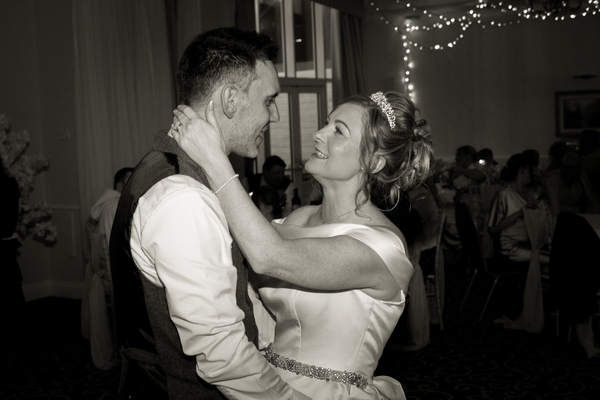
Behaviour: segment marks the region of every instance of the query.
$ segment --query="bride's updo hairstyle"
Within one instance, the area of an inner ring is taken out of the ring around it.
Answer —
[[[423,184],[429,175],[431,167],[434,162],[432,142],[429,127],[426,121],[417,117],[418,110],[408,96],[395,92],[377,92],[369,97],[361,95],[353,96],[343,102],[361,106],[366,110],[363,120],[364,125],[360,148],[359,161],[365,173],[363,184],[357,196],[362,193],[368,198],[375,198],[380,208],[385,207],[392,210],[401,199],[402,193]],[[380,157],[386,162],[381,170],[377,171],[377,167]]]

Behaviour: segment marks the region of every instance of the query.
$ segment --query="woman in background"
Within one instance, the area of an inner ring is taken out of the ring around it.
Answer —
[[[531,257],[531,244],[526,229],[524,218],[524,208],[533,208],[547,211],[550,219],[551,215],[550,207],[544,195],[531,185],[532,179],[532,174],[535,169],[535,165],[531,165],[531,159],[522,153],[511,156],[502,171],[502,180],[508,184],[499,191],[492,204],[488,226],[488,230],[491,235],[498,238],[499,252],[515,262],[529,261]],[[540,255],[541,264],[547,264],[549,260],[547,256]]]
[[[181,106],[174,111],[182,132],[174,128],[173,135],[180,145],[206,172],[211,186],[219,189],[217,195],[235,239],[255,272],[263,275],[259,285],[260,296],[275,317],[276,323],[265,355],[287,383],[315,399],[405,399],[401,384],[390,377],[372,377],[379,358],[405,306],[405,298],[413,272],[402,233],[371,200],[371,195],[385,200],[389,207],[395,207],[403,192],[422,183],[427,178],[433,157],[426,121],[417,119],[415,106],[407,96],[392,92],[378,92],[369,97],[355,96],[345,101],[330,114],[325,126],[314,134],[315,150],[304,166],[322,186],[323,204],[301,207],[285,219],[268,223],[253,205],[238,180],[226,155],[210,104],[207,111],[208,124],[189,107]],[[257,321],[260,331],[266,328]]]

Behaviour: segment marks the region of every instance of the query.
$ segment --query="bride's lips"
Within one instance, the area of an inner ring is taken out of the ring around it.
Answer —
[[[320,149],[315,148],[315,150],[312,154],[315,158],[322,159],[326,159],[329,157],[324,153],[319,150]]]

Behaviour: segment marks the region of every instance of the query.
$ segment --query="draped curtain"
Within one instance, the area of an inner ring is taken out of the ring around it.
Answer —
[[[91,206],[107,187],[112,188],[114,174],[119,168],[134,166],[151,147],[155,132],[169,126],[172,117],[173,99],[172,71],[168,55],[168,40],[164,4],[163,0],[128,1],[114,0],[72,0],[72,15],[74,35],[75,71],[76,129],[82,220],[86,220]]]
[[[364,57],[363,44],[362,21],[360,17],[343,12],[339,12],[339,23],[332,19],[332,48],[334,53],[332,62],[333,66],[333,102],[334,106],[338,104],[349,96],[357,94],[365,94],[366,86],[365,81],[363,61]]]
[[[235,0],[155,0],[133,1],[111,0],[72,0],[72,15],[74,35],[75,71],[76,128],[82,221],[86,221],[91,206],[107,187],[112,187],[114,174],[118,169],[135,165],[151,147],[155,132],[169,127],[176,101],[175,71],[183,50],[195,36],[207,30],[234,24]]]

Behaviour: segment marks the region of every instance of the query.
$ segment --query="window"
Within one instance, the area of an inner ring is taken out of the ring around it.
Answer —
[[[280,47],[280,56],[275,62],[280,80],[281,93],[277,100],[281,121],[272,125],[263,142],[263,149],[256,161],[255,172],[260,172],[257,167],[261,166],[265,158],[271,155],[277,155],[285,161],[287,166],[286,173],[298,188],[303,205],[308,204],[308,199],[312,186],[311,176],[304,172],[304,164],[314,150],[313,133],[320,128],[327,115],[332,109],[332,25],[332,20],[339,18],[336,10],[308,0],[255,0],[258,30],[270,36]]]

